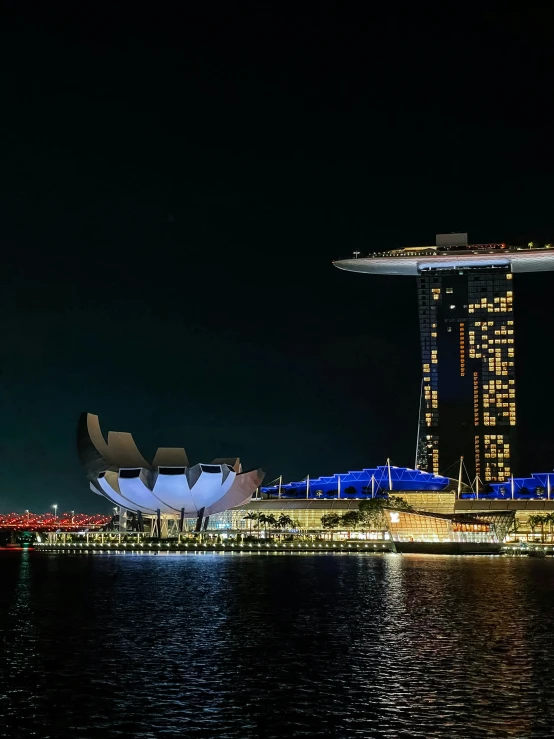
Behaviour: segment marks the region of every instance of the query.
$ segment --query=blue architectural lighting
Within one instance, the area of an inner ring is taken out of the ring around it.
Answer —
[[[327,476],[279,485],[273,485],[260,488],[263,493],[273,496],[278,495],[280,487],[282,497],[324,499],[335,499],[339,497],[339,486],[341,498],[356,498],[369,497],[391,491],[442,491],[453,485],[453,481],[449,478],[424,471],[386,465],[361,470]]]
[[[493,483],[478,494],[479,498],[496,499],[504,500],[509,499],[516,499],[520,500],[541,498],[546,499],[553,499],[554,495],[554,471],[551,473],[532,473],[530,477],[516,478],[510,479],[500,483]],[[477,493],[463,493],[462,497],[468,499],[477,499]]]
[[[339,487],[341,499],[369,498],[389,493],[412,492],[426,492],[457,491],[458,481],[447,477],[420,470],[391,466],[389,480],[389,467],[385,465],[366,469],[283,484],[274,484],[260,488],[262,493],[274,497],[279,496],[279,488],[283,498],[335,499],[339,498]],[[502,500],[515,499],[520,500],[541,498],[554,500],[554,471],[550,473],[533,473],[528,477],[510,479],[501,483],[492,483],[477,493],[470,490],[467,484],[463,484],[463,490],[460,497],[464,499],[473,499]]]

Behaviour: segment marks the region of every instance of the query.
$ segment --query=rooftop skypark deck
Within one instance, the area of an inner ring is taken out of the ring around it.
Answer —
[[[364,256],[355,253],[354,257],[333,261],[336,267],[343,270],[370,274],[383,274],[415,276],[429,270],[439,270],[466,269],[488,267],[504,267],[509,266],[514,273],[545,271],[554,271],[554,245],[548,244],[540,246],[531,242],[526,246],[508,245],[504,243],[476,244],[458,243],[449,244],[445,243],[432,246],[415,246],[396,249]]]

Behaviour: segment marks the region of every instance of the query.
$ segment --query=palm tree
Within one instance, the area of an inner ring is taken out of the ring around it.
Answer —
[[[276,522],[279,529],[290,529],[294,527],[294,523],[293,519],[289,516],[285,514],[281,514]]]
[[[552,542],[553,532],[554,516],[554,512],[548,512],[544,517],[545,521],[549,526],[549,530],[550,542]]]
[[[259,518],[260,514],[254,511],[250,511],[245,515],[243,520],[249,520],[250,524],[249,525],[249,530],[250,536],[252,533],[252,521],[257,521]]]
[[[541,541],[544,541],[544,529],[545,517],[538,515],[530,515],[528,518],[528,523],[531,529],[533,535],[535,534],[535,530],[539,525],[541,528]]]
[[[277,525],[277,520],[274,514],[269,514],[265,516],[265,524],[268,525],[270,530],[269,535],[269,539],[271,539],[271,528],[275,528]]]
[[[258,521],[264,525],[264,538],[267,538],[267,526],[275,526],[277,522],[276,517],[272,514],[265,514],[261,513],[258,517]]]
[[[548,516],[539,516],[539,525],[541,528],[541,544],[544,544],[544,525],[547,521],[548,520]]]

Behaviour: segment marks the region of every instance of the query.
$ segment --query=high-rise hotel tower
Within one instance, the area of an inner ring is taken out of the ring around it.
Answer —
[[[418,467],[439,474],[463,455],[469,476],[477,476],[484,484],[505,480],[513,474],[517,412],[515,366],[517,346],[514,318],[514,273],[554,270],[554,247],[536,248],[532,243],[525,247],[511,247],[504,244],[467,244],[467,234],[437,234],[435,246],[408,247],[368,256],[334,261],[335,266],[344,270],[372,274],[417,276],[422,366]]]

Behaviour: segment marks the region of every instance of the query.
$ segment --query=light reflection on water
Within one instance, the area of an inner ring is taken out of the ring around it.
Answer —
[[[15,552],[1,554],[0,629],[4,651],[0,689],[0,714],[6,717],[0,736],[83,737],[274,737],[515,737],[551,737],[554,717],[552,650],[553,640],[554,561],[482,557],[275,555],[125,556]]]

